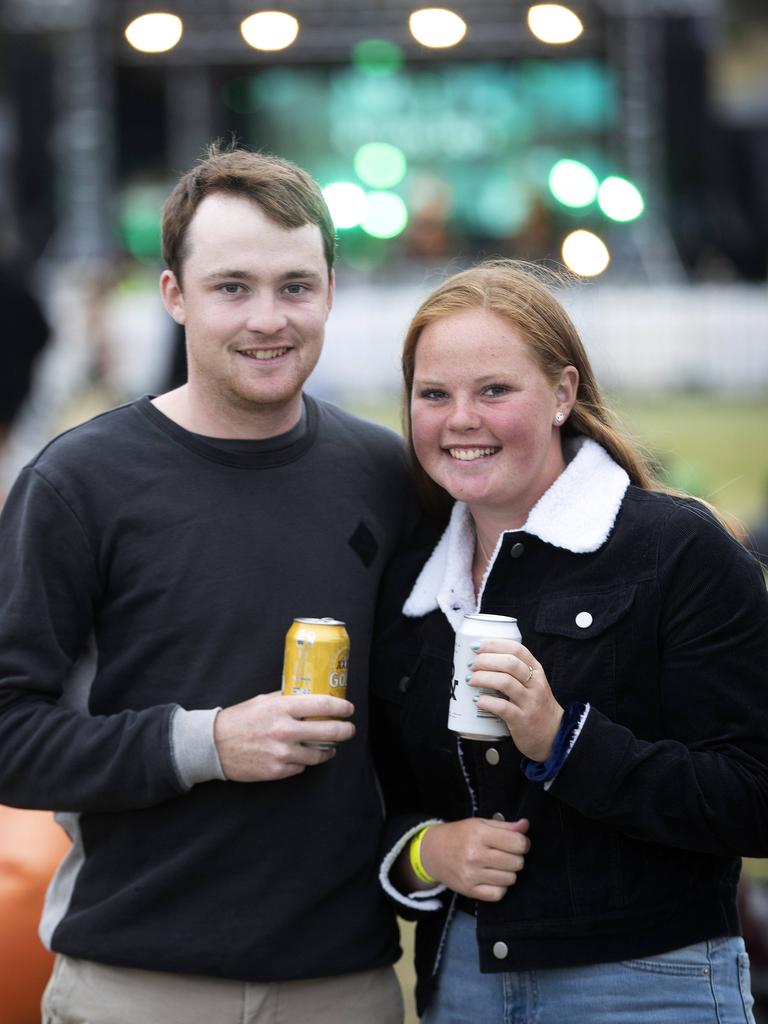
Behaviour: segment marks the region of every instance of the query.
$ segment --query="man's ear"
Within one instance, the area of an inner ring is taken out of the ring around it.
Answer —
[[[166,268],[162,273],[159,282],[162,301],[167,311],[176,322],[181,325],[185,324],[185,310],[183,293],[175,274]]]

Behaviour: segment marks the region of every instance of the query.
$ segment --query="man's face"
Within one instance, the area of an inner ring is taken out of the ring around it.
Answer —
[[[189,225],[181,285],[171,271],[165,271],[160,282],[166,309],[186,330],[190,388],[223,413],[274,412],[277,417],[298,405],[300,391],[320,356],[326,322],[332,304],[333,284],[324,255],[321,232],[315,224],[289,229],[268,218],[254,201],[227,194],[213,194],[202,201]]]

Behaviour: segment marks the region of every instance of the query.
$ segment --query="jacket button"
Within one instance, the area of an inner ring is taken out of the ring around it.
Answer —
[[[499,812],[494,812],[492,815],[492,819],[498,821],[505,821],[506,819],[503,813]]]
[[[576,615],[575,622],[578,627],[586,629],[593,623],[593,618],[592,614],[586,611],[582,611]]]
[[[517,559],[523,555],[525,549],[525,545],[521,542],[518,541],[511,546],[509,550],[509,557]]]
[[[485,757],[486,761],[489,765],[494,766],[498,765],[500,761],[499,751],[492,747],[485,751]]]
[[[501,960],[505,959],[508,955],[508,947],[506,943],[502,941],[498,941],[492,946],[492,951],[495,958]]]
[[[410,686],[410,676],[403,676],[399,681],[398,688],[401,693],[405,693],[409,690]]]

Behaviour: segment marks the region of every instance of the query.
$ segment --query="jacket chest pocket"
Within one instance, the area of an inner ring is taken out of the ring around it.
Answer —
[[[592,702],[609,716],[615,714],[617,663],[620,649],[631,644],[630,614],[637,586],[632,584],[605,591],[551,596],[541,601],[535,620],[536,633],[547,639],[542,644],[542,660],[554,693],[561,703],[575,701]]]

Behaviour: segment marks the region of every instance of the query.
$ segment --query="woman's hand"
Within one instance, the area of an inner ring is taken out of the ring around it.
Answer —
[[[505,722],[518,750],[532,761],[544,762],[550,755],[564,712],[554,696],[542,667],[526,647],[516,641],[496,639],[482,642],[469,669],[472,674],[468,685],[496,692],[498,696],[478,695],[477,706],[498,716]]]
[[[530,824],[525,818],[515,822],[506,822],[477,818],[458,821],[431,826],[423,837],[420,853],[422,865],[428,874],[454,891],[476,900],[497,901],[502,899],[510,886],[515,884],[518,872],[523,868],[525,855],[531,846],[526,833]]]

